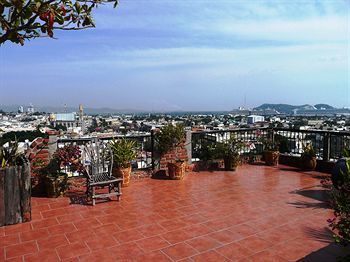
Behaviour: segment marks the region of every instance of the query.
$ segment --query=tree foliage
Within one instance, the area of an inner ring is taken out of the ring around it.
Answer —
[[[118,0],[0,0],[0,25],[1,29],[0,34],[0,45],[8,41],[23,45],[26,40],[39,37],[47,37],[54,38],[54,30],[77,30],[94,27],[95,26],[92,14],[93,9],[98,7],[100,4],[113,3],[115,8],[118,3]]]
[[[12,131],[4,134],[0,139],[0,145],[2,145],[8,142],[13,141],[23,142],[28,139],[29,141],[33,141],[34,139],[38,137],[46,138],[49,136],[45,133],[42,133],[42,132],[38,130],[33,130],[35,131]]]

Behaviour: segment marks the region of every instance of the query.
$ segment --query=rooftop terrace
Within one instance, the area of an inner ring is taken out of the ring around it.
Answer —
[[[0,260],[23,261],[177,261],[286,261],[335,261],[337,256],[350,253],[349,249],[340,248],[333,244],[331,233],[327,228],[327,219],[332,216],[332,212],[324,202],[326,195],[324,190],[320,185],[320,180],[325,174],[314,172],[303,172],[287,166],[271,167],[259,165],[243,165],[235,172],[191,172],[181,181],[171,180],[143,179],[135,182],[128,188],[124,188],[122,200],[100,203],[93,207],[79,203],[80,197],[63,197],[55,199],[41,198],[32,198],[33,220],[28,223],[0,228]]]

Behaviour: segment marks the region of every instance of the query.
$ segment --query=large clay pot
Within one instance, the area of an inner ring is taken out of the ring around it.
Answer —
[[[304,170],[308,170],[310,171],[315,170],[316,166],[317,166],[317,162],[316,157],[308,158],[304,157],[304,158],[302,157],[301,159],[302,163],[302,167]]]
[[[123,178],[122,187],[128,187],[130,183],[131,170],[131,166],[125,168],[119,167],[114,167],[112,171],[113,176],[114,176],[118,178]]]
[[[265,151],[264,154],[264,158],[266,165],[273,166],[277,166],[279,163],[279,155],[280,155],[279,151]]]
[[[168,172],[170,179],[177,180],[182,180],[185,174],[185,162],[177,162],[173,163],[168,163]]]
[[[237,158],[233,157],[225,157],[224,160],[224,167],[225,171],[235,171],[238,165],[238,163]]]

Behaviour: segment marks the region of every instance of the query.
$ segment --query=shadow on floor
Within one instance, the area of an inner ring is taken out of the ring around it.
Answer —
[[[320,202],[309,202],[305,201],[291,202],[287,203],[296,207],[297,208],[309,208],[316,209],[320,208],[324,209],[328,209],[330,208],[329,201],[329,190],[326,189],[320,185],[321,186],[314,186],[290,192],[290,194],[296,194],[315,200]]]
[[[280,167],[281,172],[282,171],[293,172],[299,172],[300,174],[300,169],[295,167]]]
[[[318,230],[310,227],[306,227],[305,229],[304,227],[304,232],[311,238],[320,242],[332,244],[334,240],[333,237],[333,233],[328,227],[324,227],[322,230]]]
[[[350,260],[350,247],[342,247],[332,243],[327,246],[323,248],[313,252],[298,261],[299,262],[349,262]]]
[[[86,205],[90,204],[88,202],[87,196],[85,192],[80,192],[81,191],[77,192],[69,192],[64,195],[67,197],[69,197],[70,201],[70,204],[75,204]]]
[[[296,194],[309,198],[320,201],[327,202],[329,199],[329,193],[328,195],[329,190],[326,189],[320,185],[321,186],[315,186],[302,189],[289,192],[292,194]]]
[[[152,179],[165,180],[170,180],[169,175],[168,177],[165,170],[158,170],[158,171],[154,173],[151,177]]]
[[[88,200],[86,193],[84,192],[80,192],[69,192],[64,195],[70,199],[70,205],[92,205],[92,202]],[[118,201],[107,197],[106,198],[102,198],[96,199],[96,204],[103,203],[111,201]]]
[[[290,204],[296,207],[297,208],[304,208],[321,209],[329,209],[330,207],[328,203],[326,202],[315,203],[303,201],[298,201],[300,202],[288,202],[288,204]]]
[[[312,228],[305,228],[305,232],[310,238],[323,243],[328,243],[328,245],[318,250],[311,253],[298,261],[303,262],[350,262],[350,246],[346,247],[341,246],[334,243],[333,237],[333,232],[328,228],[326,227],[322,230],[316,230]]]

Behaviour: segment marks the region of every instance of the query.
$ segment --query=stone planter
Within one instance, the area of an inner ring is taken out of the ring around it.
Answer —
[[[177,162],[173,163],[168,163],[168,172],[170,179],[177,180],[182,180],[185,174],[185,162]]]
[[[301,165],[303,170],[312,171],[316,169],[317,163],[316,157],[308,158],[304,157],[304,159],[302,156],[301,161]]]
[[[130,183],[131,170],[131,166],[125,168],[119,167],[114,167],[112,171],[113,176],[119,178],[123,178],[122,187],[128,187]]]
[[[280,155],[279,151],[265,151],[264,154],[264,160],[266,164],[266,165],[273,166],[277,166],[279,163],[279,155]]]
[[[30,165],[27,163],[21,166],[14,166],[0,169],[0,226],[15,224],[25,222],[31,221],[31,184]]]

